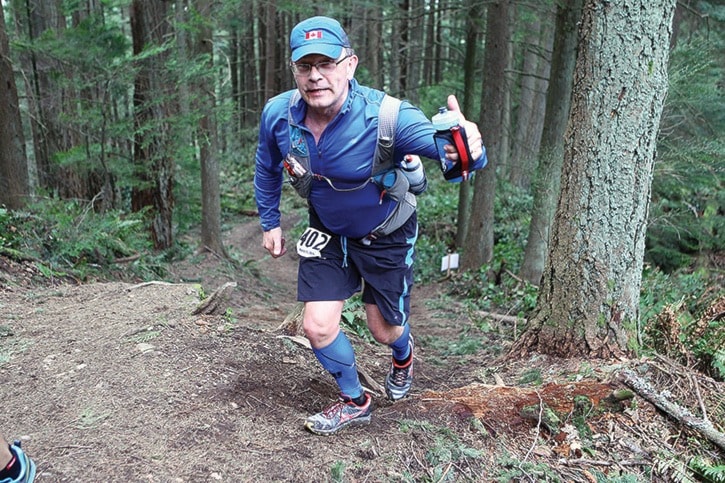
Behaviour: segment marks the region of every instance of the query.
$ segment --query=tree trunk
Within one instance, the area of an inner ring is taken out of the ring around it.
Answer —
[[[408,33],[408,61],[406,98],[414,104],[418,105],[420,98],[419,89],[422,85],[421,80],[421,72],[422,60],[424,52],[424,36],[425,30],[423,21],[426,13],[423,3],[413,2],[409,8],[410,25],[412,26]]]
[[[564,135],[571,105],[571,95],[578,40],[578,25],[584,0],[568,0],[557,7],[555,35],[551,67],[551,73],[547,95],[544,125],[539,156],[539,161],[533,187],[533,209],[521,271],[521,277],[531,283],[539,285],[543,272],[552,220],[560,187],[561,170],[564,148]]]
[[[62,191],[63,196],[91,200],[91,207],[97,212],[104,212],[119,206],[120,194],[117,185],[117,174],[112,168],[113,162],[111,153],[117,153],[116,147],[111,147],[115,139],[107,127],[116,122],[114,110],[116,98],[110,93],[114,90],[108,87],[113,74],[93,66],[66,69],[73,79],[73,91],[66,90],[65,95],[63,129],[75,133],[71,140],[74,147],[85,150],[87,155],[71,165],[63,167],[61,171],[71,178],[78,178],[77,192]],[[104,15],[108,12],[99,4],[100,0],[86,0],[80,8],[73,10],[72,17],[73,32],[84,31],[86,25],[95,23],[99,18],[104,25],[107,21]],[[101,70],[103,80],[87,81],[89,69],[95,73]],[[99,146],[98,152],[94,154],[94,146]],[[86,106],[98,106],[95,110]]]
[[[498,156],[503,129],[502,120],[506,68],[509,62],[509,52],[508,45],[510,38],[509,16],[510,0],[499,0],[488,5],[487,18],[486,45],[484,55],[483,88],[480,119],[479,125],[488,154],[488,165],[475,175],[472,205],[478,208],[469,217],[466,240],[463,248],[464,254],[461,263],[462,270],[476,270],[492,259],[493,251],[494,198],[496,183],[496,157]]]
[[[645,235],[657,134],[668,84],[667,71],[671,25],[676,0],[615,0],[605,3],[594,0],[587,0],[583,12],[579,56],[577,60],[571,114],[566,135],[562,190],[554,222],[548,260],[544,271],[541,291],[530,327],[513,349],[520,352],[534,351],[565,357],[610,357],[625,354],[639,318],[639,298],[645,242]]]
[[[28,102],[32,113],[30,117],[33,140],[33,153],[35,157],[39,186],[47,190],[69,198],[80,197],[82,182],[74,170],[59,168],[54,161],[57,154],[71,149],[76,144],[71,138],[73,131],[66,128],[62,120],[66,101],[77,98],[72,87],[65,89],[59,85],[58,78],[68,78],[70,73],[66,71],[66,66],[56,58],[40,49],[34,49],[22,60],[29,74],[27,82]],[[59,36],[66,28],[66,18],[62,11],[62,2],[58,0],[25,0],[25,12],[16,11],[17,21],[24,24],[29,39],[32,43],[43,37]]]
[[[410,11],[410,0],[398,0],[398,13],[396,16],[400,19],[397,25],[394,38],[396,38],[398,43],[395,48],[398,53],[399,80],[400,84],[396,95],[403,97],[408,98],[408,91],[412,88],[410,74],[409,70],[413,60],[411,57],[410,46],[411,42],[410,35],[412,29]]]
[[[9,44],[5,24],[3,8],[0,6],[0,118],[3,122],[0,126],[0,205],[4,205],[11,209],[17,209],[23,206],[30,191],[29,182],[28,166],[25,151],[24,138],[19,106],[18,96],[12,64],[9,60]]]
[[[513,185],[527,189],[531,187],[532,175],[535,171],[538,154],[540,149],[545,117],[546,103],[546,95],[549,83],[551,56],[554,29],[552,28],[554,17],[549,10],[540,14],[546,17],[540,31],[538,57],[534,72],[533,96],[531,100],[531,108],[524,135],[519,139],[526,148],[520,151],[519,163],[524,169],[516,179],[510,179]],[[508,165],[512,164],[510,159]]]
[[[177,110],[171,100],[175,82],[172,82],[164,66],[168,56],[168,50],[164,50],[141,61],[135,82],[134,101],[136,134],[135,139],[134,161],[139,185],[132,191],[132,209],[136,212],[150,207],[151,236],[156,249],[168,249],[173,242],[172,218],[174,201],[173,190],[174,170],[172,132],[169,122]],[[171,31],[168,15],[170,1],[160,0],[133,0],[130,14],[134,54],[138,54],[150,46],[160,47],[166,42]]]
[[[278,60],[277,40],[279,36],[276,27],[276,23],[277,9],[275,4],[276,0],[272,0],[263,6],[264,16],[264,28],[266,33],[264,37],[262,63],[264,67],[264,77],[263,90],[265,99],[269,99],[279,91],[279,87],[276,81]]]
[[[433,11],[436,17],[435,24],[435,32],[433,54],[432,58],[434,67],[433,72],[432,83],[435,84],[442,82],[443,78],[443,64],[442,60],[444,58],[443,28],[443,24],[442,20],[443,14],[447,7],[447,0],[440,0],[438,9]]]
[[[424,49],[423,68],[423,81],[425,85],[432,85],[434,76],[434,68],[437,63],[435,58],[436,46],[436,19],[438,18],[439,14],[438,10],[432,6],[427,13],[425,23],[426,34],[425,36],[426,40]]]
[[[524,53],[521,66],[517,75],[520,87],[517,106],[514,119],[512,143],[508,168],[508,179],[515,186],[526,187],[525,179],[531,170],[531,161],[534,156],[533,147],[530,143],[531,134],[529,130],[532,116],[534,115],[537,81],[536,75],[538,68],[542,47],[541,41],[542,37],[543,22],[539,15],[535,14],[534,19],[525,23],[525,32],[523,42]]]
[[[389,38],[389,44],[383,47],[392,53],[387,61],[387,66],[389,70],[389,77],[386,81],[387,91],[393,95],[399,96],[403,96],[405,85],[405,62],[403,32],[405,30],[403,25],[407,23],[406,12],[402,10],[402,5],[396,1],[393,17],[393,22],[391,34]],[[387,43],[383,40],[383,44]]]
[[[258,115],[255,111],[256,106],[261,106],[265,101],[262,83],[260,60],[255,53],[256,49],[247,47],[258,43],[260,24],[259,16],[260,8],[257,1],[244,3],[242,24],[238,27],[240,32],[239,39],[240,63],[239,61],[240,81],[243,90],[239,98],[239,109],[241,113],[241,127],[252,127],[259,121]]]
[[[503,83],[503,97],[501,102],[502,108],[500,123],[502,127],[500,138],[497,142],[497,148],[498,152],[496,158],[497,176],[501,175],[501,166],[509,166],[510,154],[512,115],[512,105],[513,87],[514,83],[511,72],[513,69],[514,49],[513,34],[511,31],[508,44],[507,61]],[[509,24],[513,26],[515,10],[510,7],[509,18]]]
[[[473,110],[475,89],[474,82],[478,80],[477,67],[477,53],[480,47],[479,42],[481,34],[481,24],[483,15],[481,3],[477,0],[468,0],[467,4],[466,29],[466,47],[464,61],[464,84],[462,104],[462,112],[466,115],[470,116]],[[460,184],[459,189],[457,219],[456,242],[456,247],[462,247],[465,242],[471,209],[471,200],[472,186],[470,182]]]
[[[230,93],[232,101],[232,124],[234,132],[237,132],[243,128],[241,106],[242,91],[240,79],[241,75],[240,48],[240,39],[237,25],[231,25],[229,31],[229,60],[230,82]]]
[[[382,66],[384,52],[382,34],[382,8],[377,5],[365,9],[366,14],[365,25],[367,26],[366,31],[366,39],[365,46],[366,50],[364,63],[370,74],[374,87],[380,89],[384,89],[384,78]]]
[[[199,147],[201,170],[202,192],[201,249],[226,257],[221,234],[221,203],[217,137],[216,124],[214,119],[215,107],[215,102],[213,91],[208,86],[213,84],[213,78],[202,76],[195,84],[195,98],[200,117],[197,136],[197,143]],[[199,24],[195,30],[194,47],[196,58],[203,57],[208,68],[206,72],[213,72],[213,48],[211,22],[211,0],[196,0],[197,11],[200,17]]]

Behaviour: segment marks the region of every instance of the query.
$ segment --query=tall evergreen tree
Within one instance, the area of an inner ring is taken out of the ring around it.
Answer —
[[[135,171],[138,182],[132,193],[132,210],[137,211],[149,208],[150,230],[154,246],[159,249],[169,248],[173,242],[173,228],[172,219],[174,200],[174,150],[173,143],[174,131],[170,121],[178,111],[174,85],[165,68],[170,54],[167,43],[172,30],[169,15],[171,2],[163,0],[133,0],[130,16],[134,54],[139,55],[150,49],[155,49],[141,59],[134,87],[134,104],[135,140],[134,159]]]
[[[466,239],[463,249],[464,253],[461,268],[465,270],[476,270],[492,259],[494,242],[493,232],[494,218],[494,199],[496,187],[496,161],[500,151],[502,135],[504,129],[502,119],[505,88],[505,74],[509,61],[509,46],[510,36],[509,13],[511,0],[499,0],[488,4],[486,40],[484,56],[483,92],[481,100],[481,111],[479,125],[488,154],[488,165],[475,175],[472,205],[478,208],[469,217]]]
[[[533,185],[533,200],[531,219],[520,276],[529,282],[538,285],[543,272],[552,220],[559,193],[564,146],[564,135],[571,105],[571,96],[578,41],[578,25],[584,0],[563,0],[557,8],[554,43],[551,66],[551,76],[547,93],[545,117],[538,163]]]
[[[483,8],[479,0],[468,0],[466,6],[466,47],[463,66],[464,70],[464,81],[462,113],[473,113],[475,87],[473,83],[477,80],[476,70],[478,53],[480,47],[479,42],[481,37],[483,17]],[[456,247],[462,247],[465,242],[471,208],[472,183],[461,183],[459,188],[456,235]]]
[[[202,250],[207,250],[219,255],[226,255],[221,236],[221,215],[218,132],[216,128],[215,113],[215,99],[209,84],[214,82],[206,76],[202,76],[194,85],[195,105],[199,110],[198,114],[199,118],[197,138],[199,149],[201,172],[202,196],[201,244]],[[194,30],[194,51],[198,61],[209,67],[207,72],[213,72],[213,38],[211,21],[212,17],[212,2],[208,0],[193,0],[198,14],[198,24]]]
[[[0,7],[0,118],[3,122],[0,126],[0,205],[5,205],[10,208],[19,208],[23,206],[30,191],[28,169],[28,165],[25,154],[24,138],[20,113],[18,96],[13,66],[10,61],[8,36],[6,32],[4,14],[2,7]]]
[[[576,65],[572,107],[566,138],[561,194],[555,218],[539,299],[528,330],[518,342],[515,351],[535,351],[567,357],[576,356],[609,357],[625,353],[638,325],[640,292],[646,229],[657,135],[668,85],[667,69],[672,20],[676,0],[587,0],[583,11],[579,54]]]

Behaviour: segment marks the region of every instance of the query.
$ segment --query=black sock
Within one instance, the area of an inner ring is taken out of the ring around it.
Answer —
[[[406,367],[409,363],[411,361],[412,355],[412,350],[411,350],[408,356],[403,360],[399,360],[395,358],[394,359],[395,363],[400,367]]]
[[[18,477],[20,473],[21,466],[18,460],[18,457],[12,447],[10,447],[10,451],[12,456],[11,460],[6,467],[0,469],[0,480],[8,478],[12,481]]]
[[[366,397],[365,393],[363,392],[361,395],[355,398],[351,398],[354,403],[359,406],[361,406],[365,403],[367,398]]]

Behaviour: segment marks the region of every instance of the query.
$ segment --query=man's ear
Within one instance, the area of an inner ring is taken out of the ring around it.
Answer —
[[[350,80],[353,78],[359,61],[357,55],[353,54],[350,58],[347,67],[347,79]]]

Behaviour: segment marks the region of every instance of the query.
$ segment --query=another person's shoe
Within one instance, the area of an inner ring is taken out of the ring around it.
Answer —
[[[9,448],[17,460],[17,462],[20,466],[20,473],[15,479],[5,478],[0,481],[0,483],[32,483],[34,480],[36,472],[36,466],[32,459],[29,458],[22,450],[20,441],[15,441]]]
[[[371,419],[371,396],[365,392],[365,402],[359,406],[349,397],[340,393],[339,400],[328,407],[321,412],[307,418],[304,426],[313,433],[321,435],[330,435],[348,426],[361,425],[368,424]]]
[[[409,362],[405,366],[401,366],[393,359],[389,372],[386,378],[386,393],[389,400],[396,401],[406,397],[411,388],[413,380],[414,346],[414,341],[412,335],[409,340],[410,352]]]

